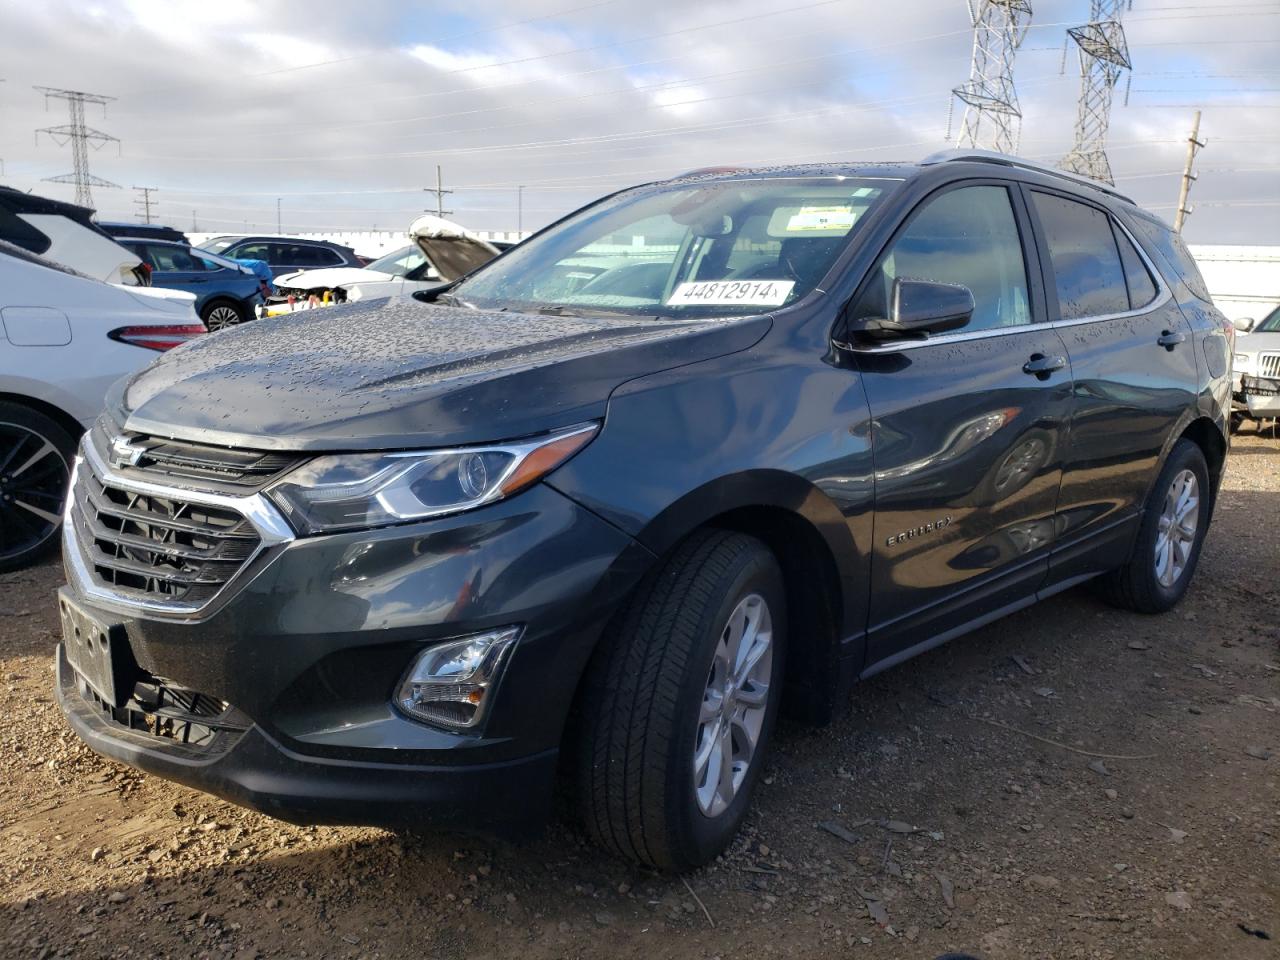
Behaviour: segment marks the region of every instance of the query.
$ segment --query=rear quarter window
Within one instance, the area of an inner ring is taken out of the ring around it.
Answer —
[[[35,254],[43,254],[51,247],[51,241],[45,234],[8,209],[0,207],[0,239]]]
[[[1212,303],[1211,296],[1195,261],[1180,236],[1163,223],[1145,214],[1132,213],[1130,217],[1131,225],[1141,241],[1155,249],[1176,278],[1181,279],[1194,296],[1208,303]]]

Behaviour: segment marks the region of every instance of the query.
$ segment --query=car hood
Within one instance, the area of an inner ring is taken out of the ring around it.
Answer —
[[[425,214],[414,220],[409,229],[409,234],[433,266],[441,279],[447,282],[463,276],[497,256],[498,249],[458,224],[433,215]]]
[[[278,287],[297,287],[305,289],[332,289],[352,283],[382,281],[396,279],[394,275],[357,267],[336,267],[294,272],[276,277],[275,282]]]
[[[156,363],[112,389],[107,408],[129,430],[227,446],[304,451],[432,447],[515,438],[603,416],[608,395],[620,384],[635,377],[745,349],[765,334],[771,321],[767,316],[690,322],[635,318],[583,318],[482,311],[426,304],[407,297],[290,314],[207,335],[163,355]]]
[[[1265,332],[1261,333],[1238,334],[1235,349],[1239,353],[1255,353],[1263,351],[1280,351],[1280,332]]]

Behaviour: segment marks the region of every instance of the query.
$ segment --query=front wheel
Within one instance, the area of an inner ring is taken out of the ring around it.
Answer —
[[[1198,445],[1182,438],[1172,448],[1144,510],[1133,555],[1127,564],[1108,576],[1105,587],[1108,598],[1117,605],[1143,613],[1163,612],[1173,607],[1185,594],[1197,564],[1209,522],[1211,489],[1206,461]]]
[[[757,539],[738,533],[709,530],[692,535],[643,586],[615,623],[616,630],[593,660],[585,687],[577,778],[583,816],[592,838],[603,847],[644,864],[668,871],[686,870],[710,861],[726,847],[740,827],[761,769],[778,708],[785,657],[786,609],[782,574],[771,552]]]

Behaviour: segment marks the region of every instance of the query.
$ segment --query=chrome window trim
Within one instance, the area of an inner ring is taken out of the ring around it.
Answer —
[[[73,584],[83,596],[133,611],[191,617],[201,614],[217,601],[256,575],[252,570],[255,563],[266,550],[294,540],[296,535],[277,508],[261,493],[240,497],[196,491],[122,476],[106,464],[87,436],[82,442],[72,470],[69,495],[64,511],[62,531],[64,554]],[[103,586],[94,580],[89,561],[76,536],[73,515],[77,502],[74,494],[81,470],[87,467],[100,479],[114,486],[131,492],[180,500],[190,503],[233,510],[245,517],[259,536],[259,544],[231,578],[215,593],[199,603],[141,600]]]
[[[1111,222],[1124,233],[1134,247],[1157,287],[1156,296],[1148,303],[1138,308],[1116,313],[1017,325],[977,331],[948,333],[926,339],[894,341],[887,344],[862,345],[854,343],[836,343],[840,348],[859,354],[890,354],[931,346],[953,344],[1050,328],[1059,329],[1126,319],[1146,314],[1163,307],[1172,299],[1172,293],[1164,278],[1127,226],[1109,211],[1104,211]]]

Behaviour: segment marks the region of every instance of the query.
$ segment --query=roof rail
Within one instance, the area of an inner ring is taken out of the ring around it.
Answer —
[[[994,151],[978,149],[947,149],[930,154],[920,162],[921,166],[964,161],[993,163],[1030,170],[1068,180],[1081,185],[1088,186],[1130,203],[1135,203],[1131,198],[1105,183],[1041,163]]]

